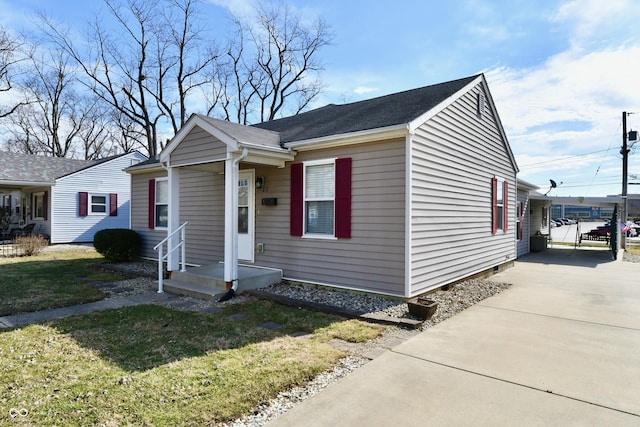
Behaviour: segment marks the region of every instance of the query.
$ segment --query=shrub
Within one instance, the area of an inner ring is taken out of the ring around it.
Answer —
[[[117,262],[132,261],[138,258],[141,246],[141,239],[138,233],[132,230],[126,229],[106,229],[97,232],[94,236],[94,240],[93,245],[97,252],[104,256],[107,261],[112,262]]]
[[[48,244],[47,240],[41,236],[19,236],[14,239],[14,244],[16,247],[16,252],[25,256],[29,256],[38,255]]]

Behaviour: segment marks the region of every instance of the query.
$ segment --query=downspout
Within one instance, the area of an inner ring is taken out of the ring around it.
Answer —
[[[234,278],[232,276],[231,287],[217,302],[222,302],[230,300],[235,294],[238,288],[238,282],[237,271]],[[233,169],[235,170],[236,166],[244,159],[248,156],[248,148],[243,148],[241,155],[237,158],[233,160]],[[236,235],[234,238],[235,242],[233,246],[233,250],[236,254],[233,258],[235,263],[237,264],[237,225],[233,228]],[[234,206],[234,211],[237,219],[237,210]],[[228,173],[232,173],[229,170]]]

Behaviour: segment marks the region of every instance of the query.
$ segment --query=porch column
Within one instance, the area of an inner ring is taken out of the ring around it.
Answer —
[[[168,235],[174,232],[180,225],[179,200],[180,178],[180,168],[168,167]],[[177,250],[170,253],[167,260],[167,267],[169,271],[179,271],[179,261],[180,251]],[[179,243],[180,233],[178,233],[170,238],[168,242],[168,251],[175,247]]]
[[[238,278],[238,237],[237,233],[238,227],[238,188],[239,170],[238,159],[231,156],[225,162],[225,235],[224,258],[224,278],[227,290],[236,287]]]

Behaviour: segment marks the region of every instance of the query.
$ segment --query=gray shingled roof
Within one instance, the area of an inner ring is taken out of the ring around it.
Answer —
[[[6,152],[0,152],[0,184],[4,181],[8,182],[41,183],[52,183],[58,178],[112,159],[119,156],[114,156],[99,160],[82,160],[54,157],[48,157],[36,155],[21,154]]]
[[[479,76],[475,75],[465,78],[352,103],[339,105],[333,104],[293,116],[253,125],[259,128],[279,132],[281,136],[281,143],[290,142],[380,128],[402,124],[409,123],[451,96]]]
[[[274,148],[281,148],[280,143],[280,135],[276,132],[271,131],[254,127],[247,126],[225,120],[218,119],[202,115],[197,115],[212,124],[215,127],[219,129],[238,142],[252,143]]]

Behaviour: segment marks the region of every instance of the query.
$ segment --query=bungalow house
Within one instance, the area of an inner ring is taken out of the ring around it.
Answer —
[[[180,226],[184,226],[186,263],[197,267],[221,263],[223,284],[236,290],[243,268],[278,271],[286,279],[408,298],[487,270],[494,270],[516,259],[516,180],[517,166],[483,74],[353,103],[327,106],[296,115],[251,126],[245,126],[194,114],[154,161],[143,162],[127,170],[132,176],[132,228],[144,236],[144,256],[158,258],[153,248],[170,235],[168,250],[178,246]],[[168,269],[182,278],[177,249],[168,258]]]
[[[71,243],[92,242],[94,234],[101,229],[110,228],[130,228],[130,175],[123,170],[136,163],[147,160],[144,156],[137,152],[118,155],[95,161],[91,161],[0,152],[0,205],[5,215],[10,215],[10,229],[20,228],[31,224],[35,233],[48,236],[51,243]]]

